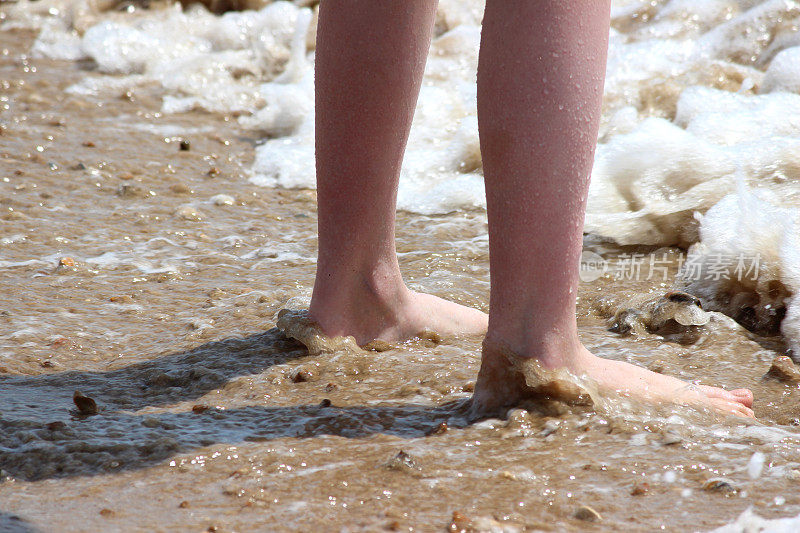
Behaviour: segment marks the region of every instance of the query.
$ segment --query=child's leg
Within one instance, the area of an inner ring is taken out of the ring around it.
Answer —
[[[488,0],[484,19],[478,80],[479,120],[489,219],[491,277],[490,318],[481,371],[476,388],[475,403],[477,410],[515,404],[525,393],[524,379],[514,373],[499,352],[502,346],[523,357],[537,358],[546,368],[566,367],[575,372],[588,374],[602,386],[626,392],[645,401],[678,401],[703,404],[733,413],[751,416],[752,393],[745,390],[729,392],[716,388],[690,389],[685,382],[622,363],[595,357],[578,340],[575,311],[583,221],[602,99],[610,10],[608,1],[563,0],[541,1]]]
[[[408,291],[401,277],[395,251],[395,206],[400,168],[428,52],[436,8],[436,0],[385,1],[365,0],[328,0],[321,3],[316,56],[316,112],[319,256],[310,314],[328,335],[353,335],[361,345],[377,338],[391,342],[413,336],[426,327],[442,333],[480,333],[486,330],[486,314],[431,296]]]

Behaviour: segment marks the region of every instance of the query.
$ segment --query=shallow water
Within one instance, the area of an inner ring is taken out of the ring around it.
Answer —
[[[672,287],[683,252],[675,248],[619,247],[588,236],[585,249],[609,257],[666,257],[667,276],[620,282],[609,275],[580,285],[579,324],[582,341],[596,353],[705,383],[754,389],[757,424],[682,411],[654,412],[619,400],[598,412],[551,403],[501,419],[467,425],[464,408],[479,365],[480,338],[415,340],[382,352],[338,353],[309,357],[304,348],[273,329],[279,309],[301,305],[313,282],[315,246],[314,191],[261,188],[248,181],[256,136],[230,117],[209,113],[163,114],[161,86],[152,84],[94,97],[63,92],[86,77],[90,65],[29,57],[35,33],[10,29],[0,33],[0,125],[0,381],[0,529],[59,531],[124,530],[443,530],[455,519],[455,530],[583,530],[588,524],[573,515],[584,505],[603,515],[593,530],[707,530],[732,521],[749,506],[767,519],[800,514],[800,392],[797,385],[762,379],[784,341],[754,335],[723,315],[714,314],[709,324],[691,333],[622,335],[608,331],[608,317],[634,297],[661,294]],[[426,215],[399,213],[398,246],[403,271],[413,287],[487,310],[488,253],[485,213],[467,209],[455,214]],[[98,415],[79,414],[71,398],[77,389],[97,402]]]

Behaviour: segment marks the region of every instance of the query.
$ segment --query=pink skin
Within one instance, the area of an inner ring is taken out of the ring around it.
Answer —
[[[599,385],[650,402],[680,402],[751,417],[752,393],[745,389],[728,392],[714,387],[687,388],[689,384],[629,364],[595,357],[578,340],[575,311],[583,221],[602,98],[610,9],[608,0],[589,2],[578,0],[488,0],[484,19],[478,79],[478,109],[489,222],[491,285],[489,317],[479,311],[408,289],[403,282],[395,250],[395,209],[400,168],[430,44],[436,1],[376,2],[369,0],[330,0],[321,3],[316,56],[316,129],[319,218],[319,261],[309,313],[327,335],[352,335],[360,345],[375,339],[394,341],[411,337],[426,328],[443,333],[487,333],[473,405],[478,414],[520,402],[526,388],[495,347],[503,346],[523,358],[536,358],[546,368],[563,367],[596,380]]]

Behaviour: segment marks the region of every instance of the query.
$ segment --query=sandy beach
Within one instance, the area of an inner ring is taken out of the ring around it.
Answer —
[[[765,255],[760,280],[737,285],[737,292],[764,295],[733,306],[714,297],[729,286],[681,281],[677,271],[691,257],[707,258],[716,253],[708,224],[725,220],[722,209],[700,224],[691,214],[717,205],[717,193],[655,213],[609,212],[609,232],[600,227],[602,209],[588,213],[584,249],[618,268],[581,283],[577,307],[581,339],[592,352],[699,383],[754,390],[756,422],[724,418],[675,406],[656,409],[613,397],[590,407],[547,401],[510,412],[508,419],[467,423],[466,410],[480,361],[480,338],[431,336],[373,350],[314,355],[275,328],[278,311],[306,307],[314,279],[316,246],[315,190],[289,179],[288,161],[271,175],[263,169],[283,141],[289,162],[300,141],[243,119],[265,111],[211,109],[198,102],[177,113],[163,108],[178,93],[162,82],[102,74],[115,81],[92,95],[69,89],[99,76],[98,58],[54,58],[31,52],[41,40],[39,30],[4,26],[0,31],[0,384],[0,531],[652,531],[707,531],[727,525],[726,531],[796,530],[800,525],[800,373],[788,358],[795,339],[781,325],[795,292],[790,270]],[[485,208],[466,192],[479,177],[480,160],[467,147],[459,154],[460,170],[441,170],[439,186],[463,187],[437,204],[411,173],[401,194],[397,241],[401,267],[410,287],[488,311],[489,279]],[[708,317],[705,325],[654,327],[648,314],[631,330],[613,322],[674,290],[690,288],[704,295]],[[613,128],[630,128],[614,110],[621,92],[608,98],[599,162],[604,165],[631,140]],[[781,209],[790,209],[800,193],[798,169],[788,155],[770,168],[784,176],[752,187],[786,192]],[[652,98],[649,120],[678,121],[675,93],[670,102]],[[95,401],[97,412],[80,411],[73,398],[76,391]],[[736,192],[733,170],[710,186]],[[748,84],[728,71],[720,85],[739,79],[732,95]],[[623,270],[632,257],[645,274]],[[618,15],[613,32],[631,31]],[[411,164],[424,159],[412,144]],[[664,176],[683,173],[677,162]],[[716,174],[694,161],[698,173]],[[700,198],[696,188],[682,198]]]

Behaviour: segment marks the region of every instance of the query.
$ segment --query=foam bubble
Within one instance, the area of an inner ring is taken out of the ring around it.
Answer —
[[[753,512],[752,507],[744,511],[737,519],[730,523],[713,530],[713,533],[738,533],[759,532],[782,533],[792,533],[800,530],[800,515],[793,517],[770,519],[761,518]]]
[[[762,87],[763,92],[786,91],[796,93],[800,93],[800,46],[795,46],[782,51],[775,56],[766,72]]]

